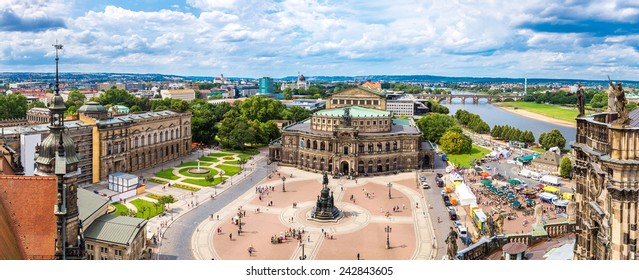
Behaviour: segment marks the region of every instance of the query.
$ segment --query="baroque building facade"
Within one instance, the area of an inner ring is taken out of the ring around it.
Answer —
[[[316,112],[308,119],[283,128],[281,138],[273,142],[269,148],[269,159],[285,166],[293,166],[300,169],[318,172],[328,172],[335,175],[363,176],[388,174],[424,168],[432,168],[434,161],[434,151],[429,142],[422,142],[421,132],[412,120],[394,119],[391,113],[377,108],[384,108],[385,102],[381,104],[380,95],[368,89],[357,88],[336,94],[327,99],[327,108],[332,100],[351,100],[348,107],[345,102],[336,102],[332,108]],[[352,100],[357,100],[356,104]]]
[[[639,208],[637,204],[639,200],[639,110],[634,110],[630,114],[631,122],[627,125],[620,125],[613,122],[618,118],[617,112],[606,112],[577,118],[577,140],[571,144],[575,158],[574,172],[576,183],[575,200],[577,204],[577,231],[574,258],[581,260],[637,260],[637,226],[639,215]]]

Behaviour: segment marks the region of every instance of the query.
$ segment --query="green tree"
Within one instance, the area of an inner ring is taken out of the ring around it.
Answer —
[[[139,112],[142,111],[140,107],[137,105],[135,105],[131,107],[130,110],[131,113],[135,112]]]
[[[627,108],[628,112],[630,112],[637,108],[638,106],[638,104],[634,102],[630,102],[626,105],[626,110]]]
[[[285,88],[283,92],[284,99],[287,100],[292,100],[293,98],[293,94],[291,88]]]
[[[287,120],[291,120],[294,122],[298,122],[310,117],[311,113],[311,111],[301,107],[296,106],[292,106],[292,107],[286,109],[282,114],[282,118]]]
[[[441,144],[440,145],[443,151],[450,154],[457,154],[470,153],[472,149],[472,139],[468,136],[454,130],[449,130],[443,134],[440,140]]]
[[[115,105],[121,105],[129,107],[129,108],[136,104],[136,98],[133,94],[129,94],[126,90],[113,88],[106,91],[98,97],[98,102],[104,106],[108,104]]]
[[[28,109],[37,108],[46,108],[46,106],[43,102],[39,101],[33,101],[30,105],[29,103]]]
[[[75,108],[79,108],[84,105],[86,100],[86,96],[78,91],[77,89],[72,89],[69,93],[67,99],[65,103],[66,107],[69,108],[73,106],[75,106]]]
[[[549,148],[554,147],[558,147],[561,149],[563,149],[565,145],[566,141],[562,134],[561,133],[558,129],[554,129],[549,132],[545,134],[543,138],[540,135],[540,143],[544,149],[548,150]]]
[[[257,120],[261,122],[265,122],[269,120],[281,119],[281,114],[287,107],[278,100],[270,98],[266,98],[263,96],[256,95],[249,98],[239,103],[240,114],[249,120]]]
[[[456,125],[456,121],[454,117],[447,115],[435,113],[430,113],[418,120],[416,124],[419,127],[423,134],[423,137],[428,140],[433,142],[440,143],[440,139],[445,132],[450,128]]]
[[[265,123],[262,123],[261,126],[262,133],[264,134],[267,140],[267,143],[271,141],[280,137],[280,131],[276,123],[270,120]]]
[[[6,119],[19,118],[26,118],[26,112],[28,107],[27,100],[25,96],[19,93],[13,93],[6,96],[0,94],[0,120]]]
[[[571,175],[572,167],[572,163],[569,157],[565,157],[561,160],[560,167],[560,176],[564,177],[565,178],[569,178]]]
[[[593,108],[602,108],[608,105],[607,95],[605,92],[601,92],[594,95],[590,102],[590,106]]]

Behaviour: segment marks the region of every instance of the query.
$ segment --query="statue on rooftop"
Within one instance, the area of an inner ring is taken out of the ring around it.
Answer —
[[[615,107],[618,114],[618,118],[616,121],[617,124],[625,125],[629,124],[630,120],[628,116],[628,112],[625,106],[627,102],[624,91],[622,87],[622,83],[618,82],[614,87],[612,82],[610,82],[610,87],[614,93],[615,99]]]
[[[350,114],[350,107],[346,107],[345,109],[344,107],[344,112],[342,118],[342,124],[345,126],[351,126],[351,120],[352,118]]]
[[[578,84],[577,97],[577,104],[579,111],[579,113],[577,117],[581,117],[585,115],[585,101],[584,92],[583,88],[581,84]]]
[[[329,182],[328,176],[326,172],[324,172],[323,177],[322,184],[323,186],[327,186]]]

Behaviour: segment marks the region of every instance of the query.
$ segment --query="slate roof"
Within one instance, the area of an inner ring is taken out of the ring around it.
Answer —
[[[145,229],[148,220],[144,219],[122,216],[117,216],[108,214],[102,216],[97,219],[88,227],[84,233],[85,238],[90,239],[98,240],[111,243],[126,245],[129,246],[140,231]]]
[[[84,221],[97,211],[103,207],[104,205],[109,203],[109,199],[96,194],[86,189],[78,188],[78,202],[79,220]],[[83,223],[84,227],[86,225]]]
[[[533,160],[533,162],[539,164],[543,164],[555,166],[559,166],[561,161],[561,156],[554,152],[548,151],[542,155],[537,158]]]

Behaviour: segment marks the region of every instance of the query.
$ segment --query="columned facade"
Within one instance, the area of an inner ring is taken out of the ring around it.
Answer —
[[[575,158],[574,172],[576,183],[577,221],[577,237],[574,259],[621,260],[637,260],[637,228],[639,212],[637,205],[639,193],[639,109],[629,114],[632,120],[630,125],[622,126],[613,123],[617,116],[617,112],[608,112],[577,118],[577,140],[572,145]]]

